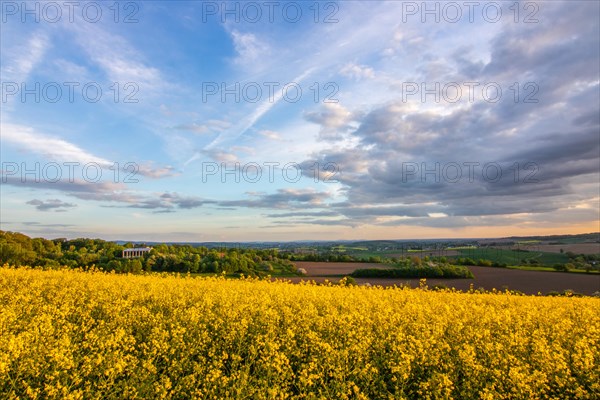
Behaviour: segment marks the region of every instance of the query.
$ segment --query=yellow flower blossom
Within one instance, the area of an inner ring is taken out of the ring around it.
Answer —
[[[429,291],[425,280],[419,289],[300,284],[253,279],[197,278],[164,274],[122,275],[94,271],[14,269],[0,267],[0,399],[173,399],[177,398],[254,399],[465,399],[502,399],[525,398],[548,399],[598,399],[600,390],[600,300],[595,298],[520,296],[504,292]]]

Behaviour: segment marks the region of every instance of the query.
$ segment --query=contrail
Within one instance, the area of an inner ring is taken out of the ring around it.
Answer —
[[[283,98],[283,91],[277,91],[272,102],[268,99],[264,101],[249,115],[243,119],[241,123],[237,125],[236,129],[237,133],[223,133],[204,148],[207,150],[212,148],[223,141],[237,138],[245,133],[249,129],[265,114]],[[313,70],[312,68],[293,79],[293,82],[298,83],[305,79]]]

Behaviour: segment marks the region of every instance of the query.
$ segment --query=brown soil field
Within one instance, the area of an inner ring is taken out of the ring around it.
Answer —
[[[600,243],[582,243],[580,244],[551,245],[543,245],[539,246],[540,251],[559,253],[561,248],[566,252],[570,251],[577,254],[600,254]]]
[[[468,290],[472,284],[475,289],[479,288],[503,290],[507,288],[520,291],[527,294],[547,293],[551,291],[559,291],[570,290],[588,295],[600,290],[600,275],[596,274],[592,275],[576,273],[550,272],[540,271],[527,271],[499,268],[470,266],[469,269],[475,274],[475,279],[426,279],[429,286],[440,284],[462,290]],[[328,277],[323,275],[350,275],[355,269],[368,268],[387,268],[386,264],[354,263],[300,262],[296,262],[297,267],[306,269],[308,274],[303,278],[299,277],[289,278],[292,282],[298,282],[303,279],[322,282],[326,279],[336,281],[340,278]],[[398,285],[409,285],[415,287],[419,286],[419,279],[393,279],[371,278],[356,278],[356,283],[361,284],[369,283],[373,285],[389,286]]]

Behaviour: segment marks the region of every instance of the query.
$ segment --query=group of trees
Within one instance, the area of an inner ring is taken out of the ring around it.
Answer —
[[[562,264],[556,264],[552,267],[558,271],[565,271],[565,272],[576,269],[580,270],[584,270],[587,272],[600,271],[600,254],[577,254],[568,250],[565,254],[568,258],[569,262]],[[563,253],[562,248],[560,253]]]
[[[493,267],[506,268],[508,264],[489,260],[483,259],[474,260],[468,257],[465,258],[459,257],[453,260],[454,265],[473,266],[484,266]]]
[[[75,268],[81,267],[86,268],[94,266],[108,271],[125,272],[157,271],[201,273],[242,273],[252,275],[267,274],[273,272],[293,273],[297,270],[288,257],[280,257],[277,250],[239,249],[211,249],[186,245],[175,245],[159,244],[143,257],[131,259],[122,258],[122,253],[125,248],[133,248],[134,244],[128,243],[123,245],[99,239],[59,239],[49,240],[41,238],[31,238],[21,233],[0,231],[0,264],[19,266],[27,265],[32,267],[55,268],[63,266]]]
[[[577,254],[568,250],[565,254],[566,254],[569,259],[569,263],[575,268],[596,270],[600,270],[600,254]]]

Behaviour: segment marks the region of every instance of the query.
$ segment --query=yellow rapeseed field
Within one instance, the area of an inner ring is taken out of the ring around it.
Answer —
[[[600,399],[600,300],[593,298],[556,298],[497,294],[442,292],[416,289],[321,286],[264,281],[148,275],[121,275],[67,270],[45,271],[0,267],[0,398],[75,399],[205,399],[279,399],[290,398],[323,399],[546,399]]]

